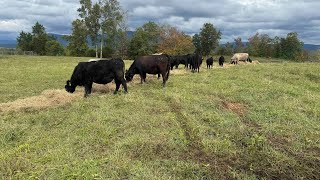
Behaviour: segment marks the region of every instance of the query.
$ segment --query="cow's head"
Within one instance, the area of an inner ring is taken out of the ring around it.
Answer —
[[[126,70],[125,77],[126,81],[128,81],[128,82],[132,80],[134,75],[134,72],[133,71],[129,69],[130,70]]]
[[[70,81],[69,79],[66,83],[65,88],[66,91],[70,93],[73,93],[75,91],[75,87],[74,87],[70,85]]]

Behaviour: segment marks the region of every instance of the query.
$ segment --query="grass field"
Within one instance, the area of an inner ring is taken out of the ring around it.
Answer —
[[[128,84],[128,94],[124,94],[122,87],[118,95],[113,95],[114,84],[103,86],[94,86],[93,94],[88,98],[83,98],[83,88],[77,88],[76,94],[68,94],[63,90],[65,82],[69,78],[77,62],[87,60],[87,58],[57,57],[8,56],[0,58],[0,179],[176,179],[307,179],[320,179],[320,63],[293,63],[267,59],[256,59],[261,63],[218,68],[216,61],[214,69],[207,70],[204,63],[199,73],[192,73],[181,68],[171,71],[166,88],[162,88],[162,80],[157,80],[155,76],[148,76],[145,84],[140,85],[138,76]],[[126,61],[127,69],[132,61]]]

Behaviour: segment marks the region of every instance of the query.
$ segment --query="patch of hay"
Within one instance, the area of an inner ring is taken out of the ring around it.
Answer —
[[[90,94],[95,93],[104,94],[109,93],[113,93],[114,89],[115,91],[116,86],[114,82],[109,83],[104,85],[102,84],[96,84],[94,83],[92,87],[92,93]],[[119,92],[121,89],[122,88],[123,89],[122,85],[120,85],[120,87]]]
[[[46,90],[42,92],[39,96],[34,96],[21,99],[18,99],[12,102],[4,103],[0,103],[0,113],[10,112],[11,111],[18,112],[26,110],[38,110],[47,108],[61,106],[70,103],[75,100],[83,97],[83,92],[76,92],[72,94],[65,91],[66,90],[60,90],[56,89],[54,90]]]
[[[234,64],[225,63],[224,65],[223,63],[223,68],[229,68],[235,66]]]
[[[146,82],[143,83],[147,83],[152,81],[156,82],[157,81],[161,81],[162,83],[162,78],[161,74],[159,79],[158,80],[158,75],[147,74],[146,78]],[[127,82],[127,86],[129,87],[136,84],[141,84],[141,79],[139,74],[136,74],[130,82]],[[121,85],[120,88],[122,87]]]
[[[260,64],[260,62],[256,60],[251,62],[253,63],[251,64]]]
[[[230,102],[222,101],[222,106],[227,109],[230,110],[239,116],[244,116],[247,111],[246,108],[246,106],[240,103],[236,103]]]
[[[170,75],[183,75],[187,73],[188,73],[189,69],[174,69],[170,71],[170,73],[169,77],[170,79]]]

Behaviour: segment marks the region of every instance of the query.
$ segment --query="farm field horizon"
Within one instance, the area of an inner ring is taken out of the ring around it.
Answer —
[[[218,67],[217,57],[214,57],[214,69],[206,69],[205,60],[200,69],[200,73],[193,73],[182,66],[171,71],[166,87],[162,87],[162,81],[151,75],[147,76],[146,83],[140,85],[140,77],[136,74],[133,81],[128,83],[128,93],[125,94],[121,85],[118,95],[112,95],[116,84],[94,85],[92,94],[87,98],[83,98],[83,87],[77,87],[75,94],[68,94],[64,89],[65,82],[69,79],[75,66],[81,61],[88,61],[85,57],[14,56],[1,56],[0,62],[0,176],[4,179],[107,179],[198,179],[202,178],[215,179],[320,179],[320,78],[319,63],[299,63],[275,59],[253,58],[254,64],[229,65],[223,68]],[[125,60],[125,66],[127,70],[133,61]],[[226,57],[227,65],[230,58]]]

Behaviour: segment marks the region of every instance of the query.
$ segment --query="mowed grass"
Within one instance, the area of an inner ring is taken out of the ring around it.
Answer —
[[[124,94],[122,87],[118,95],[113,95],[114,84],[99,88],[88,98],[82,98],[84,88],[78,88],[77,93],[71,96],[81,96],[69,103],[42,109],[29,108],[18,111],[0,111],[0,178],[5,179],[161,179],[279,179],[320,179],[320,63],[267,63],[271,60],[260,60],[260,64],[241,65],[207,70],[204,63],[199,73],[192,73],[180,67],[172,71],[166,87],[162,88],[162,80],[157,80],[155,76],[148,76],[145,84],[140,85],[138,76],[133,82],[128,83],[128,94]],[[3,104],[32,96],[39,96],[44,90],[63,89],[66,81],[70,76],[77,62],[86,60],[89,58],[8,56],[0,58],[0,103]],[[126,61],[127,70],[132,61]]]

